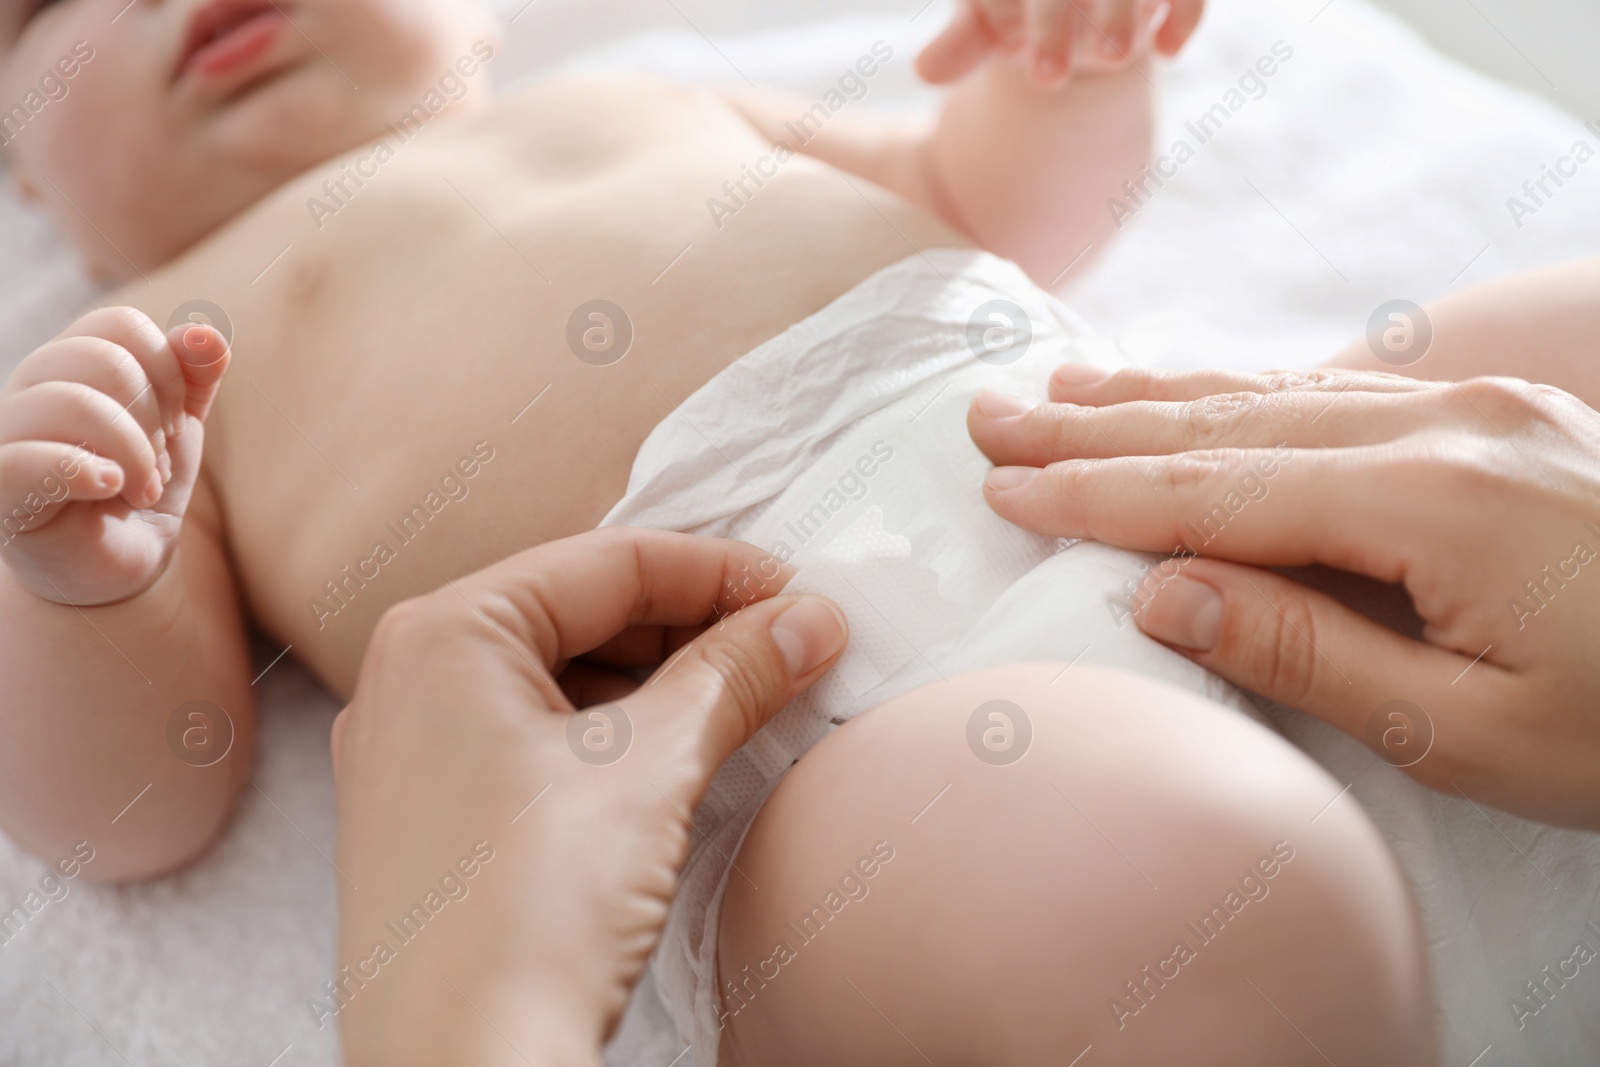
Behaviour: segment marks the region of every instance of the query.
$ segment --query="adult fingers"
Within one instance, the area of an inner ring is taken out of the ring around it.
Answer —
[[[783,597],[748,607],[706,631],[666,664],[642,687],[622,703],[632,714],[658,716],[686,731],[704,759],[699,765],[705,780],[786,703],[829,670],[845,646],[848,630],[844,615],[831,602],[816,596]],[[697,799],[702,780],[693,791]]]
[[[777,594],[792,573],[761,549],[739,542],[635,528],[609,528],[546,544],[518,554],[453,585],[456,592],[442,591],[438,596],[462,594],[507,635],[523,643],[548,669],[601,647],[631,627],[681,627],[698,625]]]
[[[580,659],[567,666],[557,677],[557,683],[573,707],[581,709],[595,705],[616,702],[633,693],[640,687],[640,680],[629,673],[609,666]]]
[[[1492,745],[1493,716],[1488,713],[1511,678],[1502,668],[1401,636],[1325,595],[1274,573],[1232,563],[1192,558],[1165,561],[1151,570],[1137,592],[1133,615],[1141,630],[1243,688],[1318,717],[1367,742],[1396,765],[1413,766],[1413,774],[1431,785],[1444,785],[1474,762],[1469,755]],[[1384,714],[1399,699],[1414,705],[1428,718],[1425,723],[1404,722]],[[1419,764],[1436,729],[1439,733],[1437,757],[1427,766]],[[1470,684],[1456,685],[1471,667]]]
[[[1165,455],[1194,449],[1227,448],[1354,446],[1391,441],[1432,421],[1437,416],[1414,401],[1419,394],[1363,394],[1360,402],[1321,392],[1264,393],[1244,392],[1209,395],[1196,400],[1174,402],[1136,401],[1101,407],[1056,403],[1036,406],[1002,393],[980,392],[969,411],[968,430],[975,443],[995,464],[1043,466],[1062,459],[1142,455]]]
[[[960,79],[973,70],[998,46],[998,42],[974,5],[964,2],[959,7],[951,23],[931,42],[926,46],[916,61],[916,69],[922,78],[932,84],[943,84]]]
[[[1143,400],[1176,402],[1229,393],[1276,393],[1307,390],[1340,393],[1348,391],[1389,392],[1421,391],[1440,388],[1438,384],[1379,372],[1361,372],[1338,369],[1254,372],[1220,370],[1174,371],[1142,368],[1108,372],[1083,363],[1067,363],[1057,368],[1048,382],[1051,401],[1100,406]]]
[[[583,658],[591,662],[621,669],[654,669],[701,633],[707,627],[703,624],[687,626],[637,626],[624,631],[585,654]]]
[[[1061,537],[1085,538],[1132,549],[1167,552],[1178,550],[1266,566],[1324,564],[1390,582],[1402,581],[1419,544],[1427,544],[1437,524],[1455,521],[1441,506],[1422,513],[1415,502],[1427,483],[1425,470],[1396,467],[1384,492],[1375,491],[1374,478],[1385,456],[1365,449],[1282,448],[1196,451],[1167,456],[1063,461],[1044,467],[996,467],[985,480],[984,497],[1001,517],[1035,532]]]
[[[1191,37],[1201,18],[1204,10],[1204,0],[1171,0],[1171,9],[1156,36],[1155,41],[1157,50],[1166,55],[1175,55]]]

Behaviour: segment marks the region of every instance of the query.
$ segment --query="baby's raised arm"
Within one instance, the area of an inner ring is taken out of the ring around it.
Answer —
[[[1125,182],[1145,183],[1153,136],[1153,85],[1133,63],[1154,49],[1170,53],[1183,44],[1199,16],[1201,0],[1181,0],[1164,23],[1149,21],[1147,2],[1120,0],[1095,8],[1107,25],[1096,25],[1073,0],[1038,0],[1023,11],[1021,0],[973,0],[961,8],[954,23],[922,56],[918,69],[932,81],[960,78],[935,122],[918,126],[850,114],[834,115],[816,130],[795,118],[807,113],[804,99],[756,92],[729,92],[726,97],[765,138],[876,182],[931,211],[984,247],[1018,262],[1043,286],[1056,286],[1111,239],[1119,225],[1107,202],[1126,195]],[[995,20],[1013,8],[1017,18],[1000,24]],[[1069,24],[1080,43],[1076,61]]]
[[[0,825],[16,843],[50,863],[87,841],[95,856],[83,872],[94,880],[126,881],[161,873],[192,859],[215,837],[251,767],[253,723],[243,622],[220,535],[220,516],[200,474],[205,418],[228,363],[227,343],[210,327],[184,326],[168,337],[138,311],[117,307],[90,313],[26,359],[0,393],[0,621]]]

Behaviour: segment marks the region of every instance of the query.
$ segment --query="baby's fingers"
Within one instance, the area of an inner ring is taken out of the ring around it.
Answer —
[[[982,16],[971,3],[962,3],[950,25],[924,49],[917,59],[916,67],[920,77],[932,84],[945,84],[962,78],[985,60],[999,44]]]
[[[1029,27],[1028,15],[1024,8],[1024,0],[974,0],[994,36],[1007,51],[1015,52],[1026,46]]]
[[[86,314],[65,331],[60,337],[93,337],[103,339],[126,350],[143,370],[160,409],[159,429],[168,437],[175,436],[181,426],[180,415],[184,409],[186,389],[184,372],[166,337],[148,316],[132,307],[101,308]]]
[[[160,498],[170,469],[162,470],[155,450],[145,430],[111,398],[80,383],[53,381],[39,384],[5,398],[0,406],[0,446],[29,441],[56,442],[67,446],[77,445],[120,466],[125,476],[121,495],[136,509],[151,508]]]
[[[1124,64],[1132,61],[1138,42],[1136,38],[1138,30],[1137,22],[1145,5],[1137,0],[1121,0],[1103,6],[1096,23],[1094,49],[1104,61],[1115,64]]]
[[[1066,80],[1071,72],[1071,63],[1080,12],[1073,5],[1062,0],[1029,0],[1027,16],[1030,41],[1030,60],[1035,78],[1043,85],[1054,86]],[[1083,0],[1089,9],[1093,11],[1093,0]]]
[[[1204,10],[1204,0],[1171,0],[1170,11],[1156,36],[1155,45],[1163,55],[1174,55],[1182,48],[1196,28]]]
[[[20,366],[7,384],[6,393],[15,393],[49,381],[62,381],[80,384],[105,394],[122,406],[157,442],[164,442],[164,417],[154,389],[143,366],[123,346],[99,336],[79,335],[59,338],[31,354]]]
[[[167,336],[171,351],[176,355],[185,384],[184,414],[202,422],[206,419],[231,360],[231,352],[225,339],[215,328],[208,325],[184,324],[173,329]],[[177,430],[181,432],[183,422],[180,418]]]
[[[94,501],[115,498],[121,491],[125,480],[121,468],[115,463],[93,455],[79,447],[51,441],[22,441],[0,445],[0,521],[0,543],[31,529],[50,514],[52,507],[71,500]]]

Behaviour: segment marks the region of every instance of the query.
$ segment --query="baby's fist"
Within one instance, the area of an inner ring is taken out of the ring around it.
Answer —
[[[0,393],[0,556],[23,585],[46,600],[80,606],[106,604],[137,596],[159,578],[172,554],[200,467],[206,418],[230,359],[227,343],[212,327],[184,324],[165,336],[148,316],[128,307],[93,310],[25,360]]]

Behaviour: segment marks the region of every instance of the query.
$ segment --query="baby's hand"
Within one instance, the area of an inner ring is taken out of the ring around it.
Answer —
[[[1040,84],[1049,87],[1064,83],[1075,70],[1101,72],[1119,69],[1155,50],[1168,56],[1176,53],[1189,38],[1201,16],[1205,0],[964,0],[952,23],[918,56],[918,71],[927,81],[937,84],[954,81],[994,55],[1005,55],[1025,63]]]
[[[24,586],[48,601],[81,606],[110,604],[137,596],[159,579],[171,557],[201,464],[205,420],[230,358],[226,341],[213,327],[185,324],[165,336],[149,317],[128,307],[92,311],[24,360],[0,394],[0,557]]]

